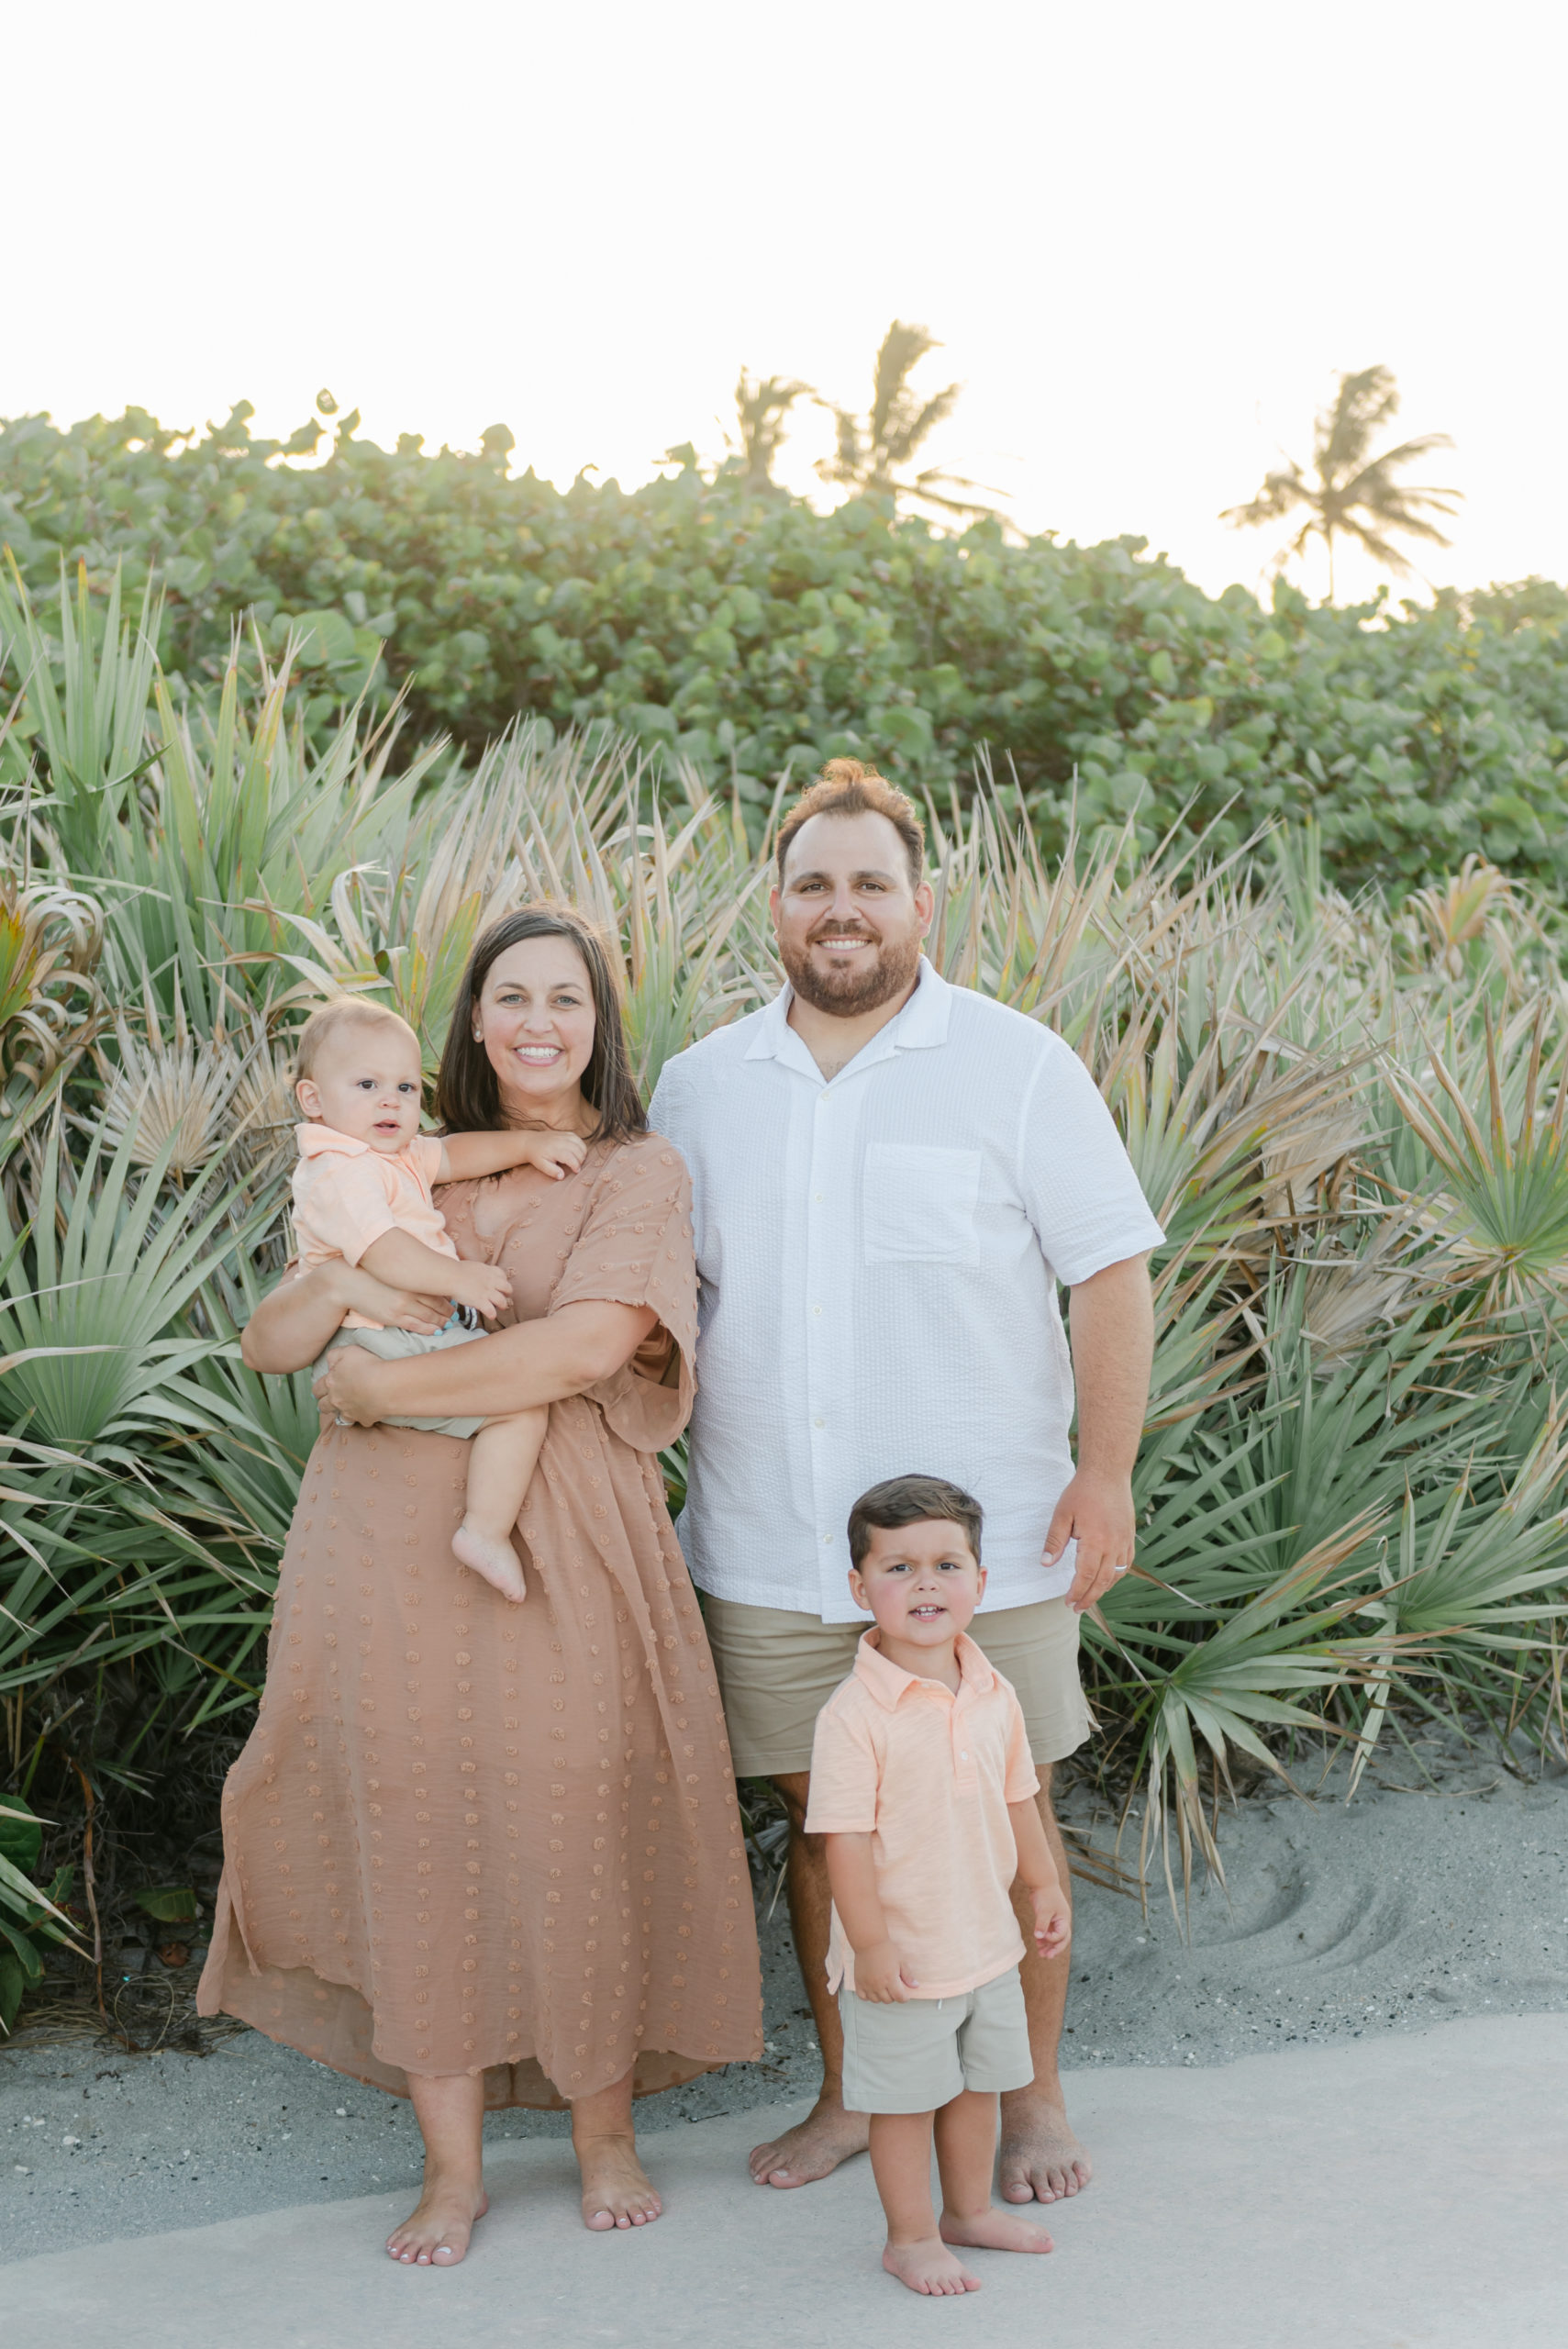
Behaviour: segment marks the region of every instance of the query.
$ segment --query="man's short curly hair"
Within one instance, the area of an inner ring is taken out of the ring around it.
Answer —
[[[905,848],[912,890],[925,879],[925,829],[912,800],[901,789],[880,775],[876,768],[851,758],[830,759],[781,826],[776,841],[777,877],[783,887],[788,847],[803,825],[817,815],[845,817],[869,812],[884,818],[893,825]]]

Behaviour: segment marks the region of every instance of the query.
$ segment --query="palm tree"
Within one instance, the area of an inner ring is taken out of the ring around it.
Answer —
[[[773,487],[773,467],[783,442],[786,417],[795,400],[815,395],[810,384],[773,376],[753,381],[743,366],[734,394],[740,441],[726,440],[740,457],[747,487],[762,490]]]
[[[1333,405],[1316,417],[1311,475],[1296,460],[1267,474],[1258,494],[1248,504],[1225,510],[1219,518],[1237,529],[1261,526],[1305,508],[1306,520],[1277,559],[1278,565],[1303,552],[1314,534],[1323,539],[1329,561],[1329,601],[1334,601],[1334,537],[1341,532],[1397,575],[1408,574],[1412,566],[1389,540],[1394,531],[1446,547],[1451,542],[1425,514],[1452,515],[1463,494],[1458,490],[1397,483],[1394,473],[1431,452],[1455,445],[1446,433],[1411,439],[1372,457],[1368,451],[1373,438],[1398,411],[1399,395],[1393,373],[1382,365],[1341,374]]]
[[[951,414],[963,386],[955,383],[925,400],[909,384],[908,378],[923,356],[941,347],[926,327],[893,320],[876,354],[871,410],[865,418],[828,402],[837,427],[834,456],[817,462],[816,470],[825,482],[848,486],[863,495],[909,498],[949,514],[972,517],[995,511],[987,501],[948,495],[950,490],[969,491],[984,486],[931,467],[908,479],[898,478],[933,429]]]

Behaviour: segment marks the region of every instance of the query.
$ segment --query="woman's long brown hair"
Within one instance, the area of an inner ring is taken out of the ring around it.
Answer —
[[[523,940],[557,936],[570,941],[580,954],[587,973],[595,1018],[595,1045],[581,1081],[582,1093],[599,1120],[595,1139],[619,1144],[647,1131],[646,1113],[632,1074],[622,1015],[609,953],[599,931],[571,907],[545,901],[525,907],[492,925],[478,941],[461,985],[437,1078],[435,1114],[448,1131],[497,1130],[504,1125],[498,1079],[483,1044],[473,1037],[473,1012],[489,970],[500,955]]]

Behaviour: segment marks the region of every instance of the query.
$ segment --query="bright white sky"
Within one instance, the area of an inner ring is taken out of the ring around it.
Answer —
[[[738,367],[796,376],[863,406],[874,347],[894,315],[928,323],[945,343],[917,380],[968,386],[932,454],[1006,491],[1017,521],[1084,540],[1138,531],[1211,588],[1258,578],[1273,542],[1220,527],[1217,510],[1251,494],[1279,448],[1307,456],[1312,413],[1340,369],[1387,362],[1405,393],[1400,434],[1446,429],[1458,445],[1418,475],[1467,492],[1452,550],[1417,553],[1429,582],[1568,576],[1561,110],[1568,17],[1534,0],[1293,0],[1076,1],[795,0],[767,7],[724,0],[470,0],[460,9],[277,0],[257,11],[201,0],[172,17],[91,0],[50,9],[8,2],[0,17],[6,97],[6,329],[0,350],[0,415],[48,410],[61,421],[137,402],[187,426],[250,398],[261,430],[292,429],[324,384],[387,446],[405,429],[464,447],[504,419],[526,464],[562,484],[589,463],[634,485],[673,442],[718,454]],[[782,469],[802,489],[828,441],[826,417],[806,410]]]

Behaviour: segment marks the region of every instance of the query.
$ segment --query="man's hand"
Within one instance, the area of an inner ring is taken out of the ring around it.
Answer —
[[[1048,1568],[1057,1564],[1071,1538],[1077,1542],[1076,1573],[1067,1598],[1069,1608],[1081,1614],[1096,1602],[1133,1561],[1137,1520],[1129,1477],[1111,1477],[1081,1468],[1065,1488],[1058,1503],[1048,1531],[1041,1563]]]
[[[1066,1950],[1071,1937],[1071,1912],[1058,1881],[1049,1887],[1030,1887],[1030,1898],[1034,1914],[1033,1934],[1038,1954],[1043,1958],[1052,1959]]]
[[[854,1953],[854,1986],[856,1997],[876,2003],[905,2003],[919,1985],[904,1968],[894,1943],[888,1940]]]
[[[374,1425],[382,1415],[374,1395],[379,1374],[384,1366],[361,1347],[350,1344],[335,1348],[329,1355],[326,1371],[313,1384],[317,1400],[346,1424]]]

